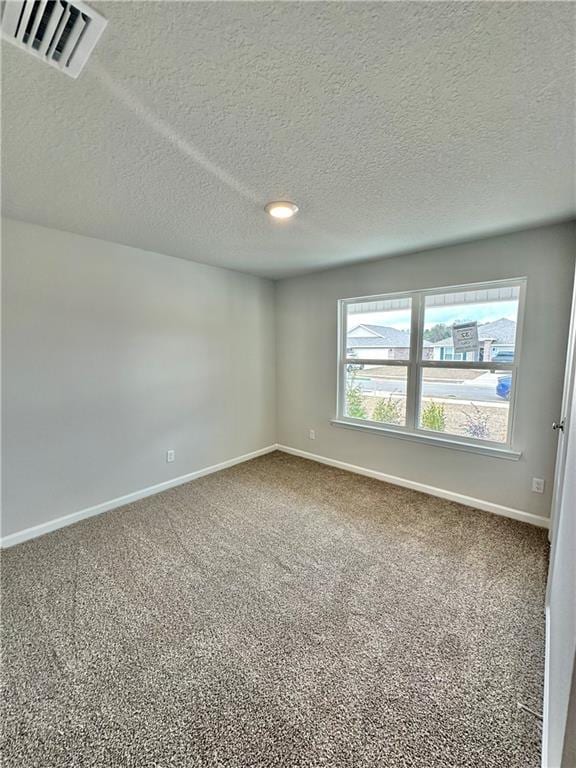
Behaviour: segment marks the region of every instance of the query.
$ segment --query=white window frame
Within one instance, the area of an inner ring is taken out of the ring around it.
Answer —
[[[514,433],[517,385],[520,373],[520,363],[526,289],[526,276],[510,279],[416,290],[342,299],[338,300],[338,359],[337,414],[332,423],[341,426],[362,429],[381,434],[506,458],[518,459],[522,454],[514,447]],[[516,329],[514,363],[477,362],[465,360],[422,360],[425,302],[426,297],[438,294],[489,289],[511,286],[519,289],[518,310]],[[419,426],[419,409],[421,401],[422,375],[423,368],[438,368],[511,371],[512,381],[509,408],[507,439],[505,443],[430,431]],[[352,358],[346,355],[347,305],[368,302],[402,299],[411,299],[410,355],[408,360],[384,360],[372,358]],[[399,366],[407,368],[406,409],[406,425],[388,425],[376,421],[352,418],[346,415],[346,370],[349,363],[356,364],[386,366]]]

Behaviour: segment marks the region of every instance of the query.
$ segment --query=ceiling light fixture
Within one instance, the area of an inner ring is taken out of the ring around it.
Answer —
[[[293,217],[299,210],[297,205],[289,201],[276,201],[268,203],[265,207],[265,211],[271,216],[276,219],[288,219]]]

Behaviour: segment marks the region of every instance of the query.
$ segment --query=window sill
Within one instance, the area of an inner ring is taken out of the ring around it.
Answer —
[[[479,454],[485,456],[516,461],[520,459],[522,453],[508,448],[502,448],[464,442],[459,440],[398,430],[388,427],[382,427],[339,419],[332,419],[330,423],[335,426],[358,430],[380,435],[386,437],[398,438],[449,449]]]

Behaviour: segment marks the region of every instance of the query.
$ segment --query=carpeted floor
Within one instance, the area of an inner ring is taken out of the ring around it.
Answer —
[[[4,696],[3,768],[81,768],[310,767],[391,768],[397,766],[527,768],[539,766],[538,719],[517,709],[518,700],[540,710],[543,669],[543,598],[548,549],[545,531],[277,452],[9,549],[2,554],[2,620]]]

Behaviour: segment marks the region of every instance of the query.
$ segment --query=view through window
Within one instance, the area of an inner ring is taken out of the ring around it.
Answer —
[[[346,420],[475,443],[510,444],[513,400],[518,370],[516,353],[519,342],[519,318],[524,280],[519,280],[344,300],[340,302],[341,324],[338,416]]]

